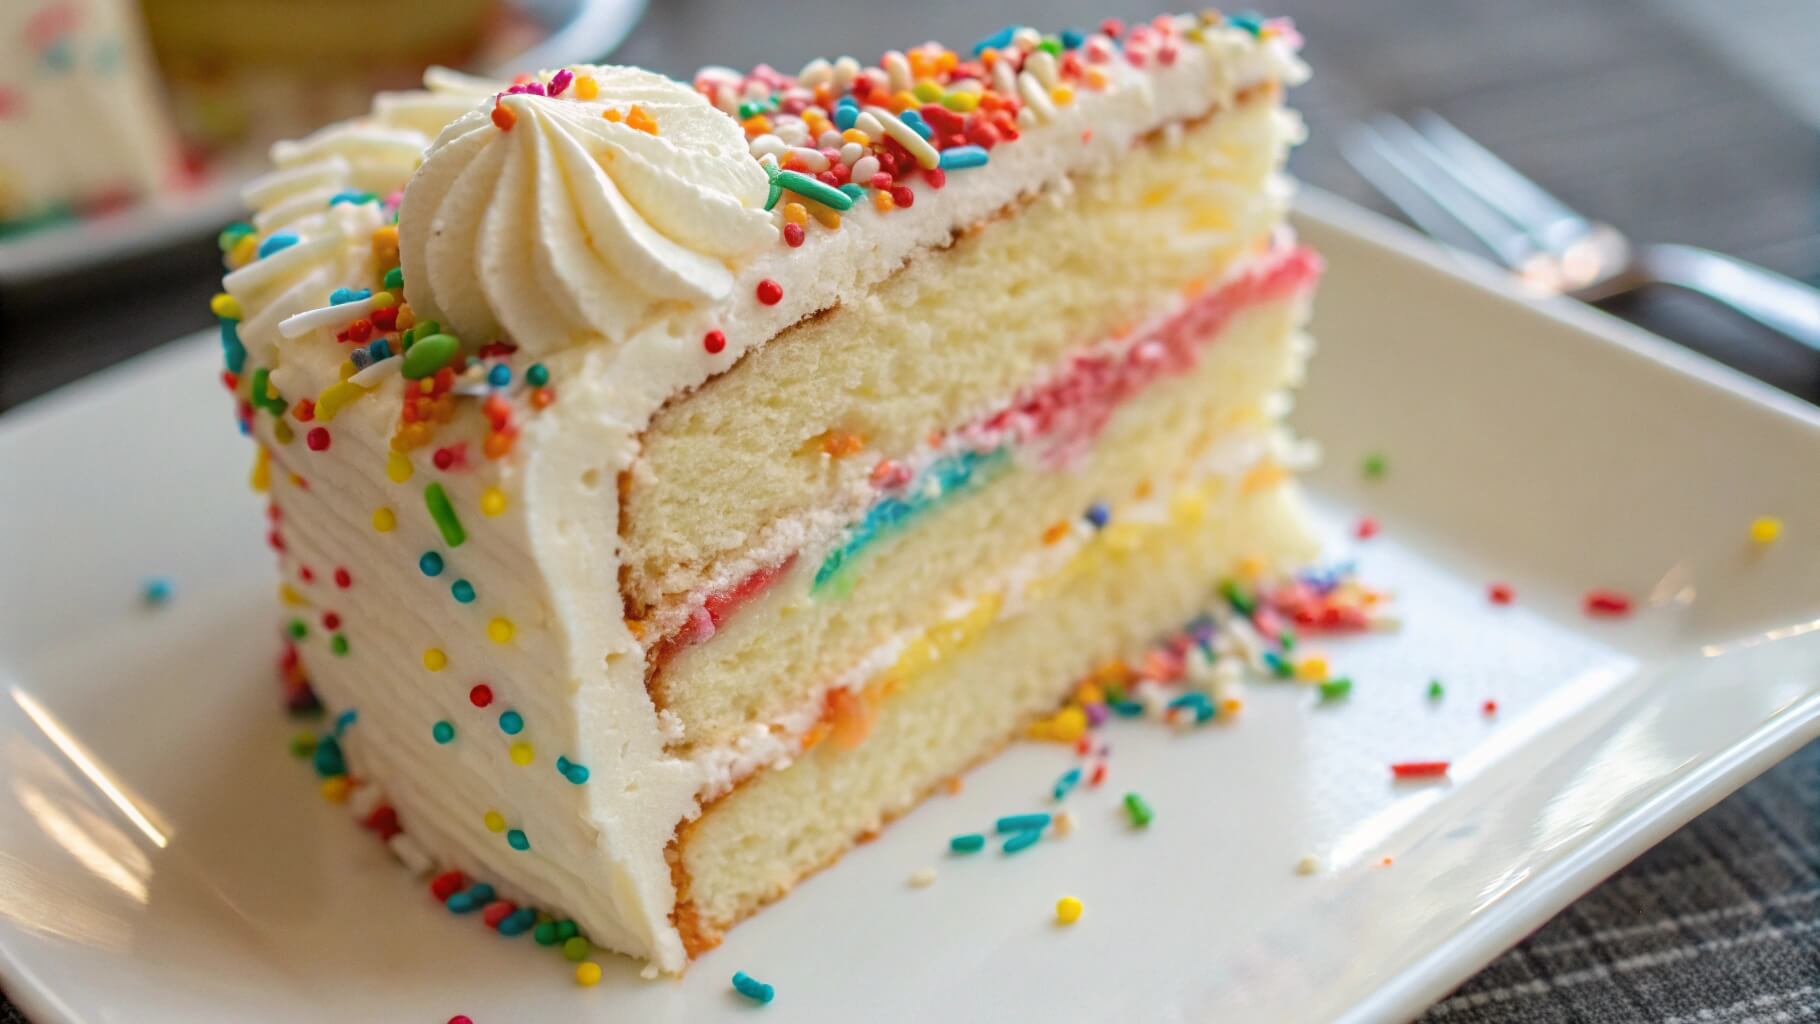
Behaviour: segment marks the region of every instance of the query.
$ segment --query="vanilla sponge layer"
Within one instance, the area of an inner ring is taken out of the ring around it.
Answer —
[[[1096,501],[1118,508],[1148,493],[1164,494],[1213,468],[1234,487],[1255,472],[1268,481],[1274,472],[1269,453],[1241,442],[1268,434],[1268,399],[1298,381],[1308,347],[1297,332],[1307,309],[1301,294],[1258,303],[1235,314],[1215,337],[1203,341],[1198,364],[1185,373],[1161,377],[1122,404],[1080,461],[1057,468],[1013,455],[1007,467],[930,508],[855,556],[832,585],[814,586],[821,560],[806,555],[759,597],[736,610],[712,638],[673,656],[652,681],[654,696],[682,722],[681,750],[728,745],[754,728],[795,714],[892,636],[929,626],[955,605],[1005,577],[1043,548],[1045,535],[1058,524],[1073,523]]]
[[[1132,528],[1085,549],[1047,594],[900,684],[883,702],[869,736],[850,749],[824,740],[784,769],[762,772],[744,782],[681,830],[671,856],[680,888],[676,922],[692,952],[713,946],[724,929],[785,892],[803,876],[831,862],[863,836],[909,808],[944,780],[966,769],[1014,736],[1027,722],[1056,708],[1079,678],[1107,657],[1133,657],[1160,635],[1208,607],[1217,580],[1248,558],[1285,566],[1312,557],[1314,547],[1293,485],[1287,482],[1261,488],[1188,485],[1163,523]]]
[[[1144,319],[1194,282],[1217,279],[1280,223],[1288,193],[1274,178],[1300,128],[1273,88],[1260,88],[1232,108],[1133,149],[1109,173],[1090,175],[958,237],[952,245],[918,258],[877,288],[785,332],[720,377],[661,411],[644,434],[642,455],[629,473],[622,501],[623,583],[634,618],[657,617],[660,630],[674,625],[674,608],[689,596],[722,587],[854,517],[868,499],[867,475],[881,457],[902,458],[934,432],[967,423],[1033,380],[1065,353]],[[829,455],[830,441],[863,447],[843,457]]]

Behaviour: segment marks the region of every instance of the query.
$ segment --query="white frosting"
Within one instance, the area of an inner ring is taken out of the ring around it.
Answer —
[[[654,706],[645,688],[647,651],[625,622],[618,589],[618,478],[636,459],[639,434],[665,401],[700,384],[791,324],[876,284],[916,255],[1022,197],[1066,187],[1069,176],[1108,170],[1145,133],[1214,110],[1248,85],[1304,75],[1288,40],[1222,27],[1139,69],[1112,52],[1104,88],[1024,110],[1020,140],[993,148],[988,166],[952,172],[940,192],[917,180],[914,205],[885,214],[857,203],[836,232],[813,227],[800,249],[782,246],[764,206],[766,176],[725,107],[738,104],[723,88],[711,105],[685,86],[625,68],[575,68],[600,84],[598,101],[503,96],[513,127],[501,131],[472,80],[431,79],[431,94],[382,97],[373,115],[273,150],[282,170],[248,188],[249,201],[300,241],[229,275],[225,284],[246,311],[239,336],[288,401],[336,385],[348,349],[333,339],[334,316],[287,339],[278,324],[328,303],[333,289],[370,287],[383,271],[368,241],[385,216],[376,203],[325,204],[337,189],[405,194],[399,228],[406,296],[419,319],[438,319],[476,347],[500,329],[547,365],[560,397],[540,412],[519,408],[517,448],[508,459],[481,460],[478,403],[464,403],[434,443],[468,442],[470,470],[437,474],[419,450],[410,482],[386,479],[387,444],[408,382],[388,370],[330,423],[335,443],[325,452],[277,441],[271,416],[256,416],[256,433],[282,467],[305,476],[309,490],[275,482],[291,575],[308,563],[320,574],[309,595],[341,613],[354,644],[348,657],[331,657],[319,639],[300,648],[308,670],[331,707],[359,707],[348,745],[357,769],[383,781],[412,838],[439,861],[493,882],[504,896],[572,915],[592,941],[679,971],[686,957],[670,916],[676,897],[664,851],[716,773],[779,753],[768,728],[709,765],[670,753],[680,723]],[[467,542],[449,549],[424,514],[423,486],[440,482],[467,526]],[[521,711],[539,753],[530,768],[515,765],[493,720],[507,706]],[[530,850],[514,851],[480,823],[495,808],[530,836]],[[635,102],[658,124],[656,136],[600,116]],[[550,767],[558,753],[590,768],[590,782],[575,786]],[[846,59],[805,71],[841,84],[864,72]],[[450,569],[426,585],[416,555],[442,549]],[[355,586],[340,592],[320,577],[333,564],[354,566]],[[467,703],[468,687],[486,680],[500,701],[482,712]],[[480,591],[473,605],[454,604],[446,584],[459,574]],[[505,644],[488,641],[485,622],[509,615],[517,633]],[[375,534],[367,519],[380,506],[397,511],[395,533]],[[492,518],[477,511],[487,487],[505,496],[508,510]],[[456,741],[437,746],[427,736],[434,720],[456,723]],[[763,279],[782,286],[782,301],[766,306],[753,297]],[[446,652],[448,669],[429,673],[420,660],[430,646]],[[428,124],[458,108],[469,109],[431,142]],[[705,353],[703,334],[723,331],[724,350]],[[1023,73],[1038,84],[1053,71],[1040,60]]]

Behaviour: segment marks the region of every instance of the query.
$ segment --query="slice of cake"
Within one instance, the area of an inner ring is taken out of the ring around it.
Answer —
[[[316,753],[327,784],[458,912],[492,902],[489,924],[524,931],[540,911],[574,921],[588,940],[675,972],[739,921],[1028,728],[1066,735],[1079,721],[1049,719],[1086,672],[1136,652],[1204,607],[1222,575],[1287,566],[1313,554],[1290,474],[1297,455],[1278,422],[1309,348],[1300,331],[1319,264],[1282,226],[1289,190],[1280,170],[1302,127],[1280,99],[1304,73],[1288,23],[1213,14],[1049,36],[1017,27],[958,52],[931,43],[866,65],[816,60],[795,74],[704,69],[691,85],[624,67],[568,67],[502,86],[437,74],[423,94],[381,95],[371,116],[277,148],[278,171],[249,188],[254,220],[223,237],[232,267],[216,309],[244,424],[260,444],[254,484],[269,490],[294,657],[337,724]]]

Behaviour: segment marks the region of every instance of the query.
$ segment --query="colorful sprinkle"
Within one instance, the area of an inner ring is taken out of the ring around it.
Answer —
[[[761,304],[769,306],[777,304],[783,298],[783,288],[775,281],[767,278],[760,281],[756,289],[756,297]]]
[[[489,810],[483,816],[483,824],[489,831],[497,834],[505,831],[507,824],[503,815],[494,810]]]
[[[1352,688],[1352,681],[1346,677],[1340,677],[1318,683],[1320,699],[1324,702],[1340,700],[1348,696]]]
[[[480,508],[484,516],[491,517],[496,517],[504,513],[508,504],[508,500],[505,494],[497,487],[489,486],[483,492],[480,499]]]
[[[511,745],[508,750],[510,760],[517,766],[527,766],[533,762],[535,757],[534,747],[530,743],[521,741]]]
[[[424,497],[430,516],[438,528],[446,544],[452,548],[458,547],[465,542],[466,534],[449,500],[440,483],[432,483],[425,488]]]
[[[1001,849],[1004,854],[1009,855],[1018,853],[1036,844],[1041,839],[1042,831],[1035,829],[1013,833],[1003,843]]]
[[[586,938],[576,935],[565,939],[562,946],[562,951],[565,958],[573,962],[583,961],[592,951],[591,945]]]
[[[1130,823],[1137,828],[1146,828],[1154,818],[1154,812],[1142,796],[1134,792],[1128,792],[1123,799],[1123,805]]]
[[[418,562],[421,573],[428,577],[435,577],[441,574],[445,566],[444,560],[438,552],[429,551],[421,555]]]
[[[1444,695],[1444,687],[1442,683],[1439,679],[1432,679],[1428,685],[1427,692],[1428,699],[1432,701],[1439,701]]]
[[[447,666],[448,660],[446,655],[440,648],[430,648],[423,651],[422,662],[425,668],[432,672],[440,672]]]
[[[507,843],[511,848],[522,852],[529,850],[530,844],[527,835],[520,829],[511,829],[506,834]]]
[[[592,987],[598,984],[602,977],[602,968],[596,963],[592,961],[584,961],[576,966],[575,973],[575,979],[577,984],[582,987]]]
[[[515,634],[515,627],[511,621],[503,617],[496,617],[489,621],[487,628],[487,634],[490,640],[496,644],[504,645],[511,642]]]
[[[995,831],[1001,834],[1015,833],[1032,830],[1040,830],[1048,826],[1051,820],[1051,814],[1038,812],[1000,817],[995,824]]]
[[[1749,535],[1752,542],[1759,545],[1769,545],[1778,540],[1783,530],[1783,523],[1779,518],[1771,516],[1762,516],[1751,521],[1749,528]]]
[[[160,576],[149,579],[142,585],[141,594],[142,600],[146,605],[155,607],[167,603],[174,594],[174,583],[167,577]]]
[[[1628,614],[1632,609],[1631,599],[1626,595],[1617,591],[1597,588],[1587,592],[1583,600],[1583,606],[1586,613],[1591,616],[1610,617],[1620,617]]]
[[[437,721],[432,728],[432,738],[439,744],[449,744],[455,737],[455,730],[452,724],[446,721]]]
[[[953,853],[968,854],[979,852],[985,847],[986,837],[982,834],[974,833],[953,836],[949,842],[949,848]]]
[[[1082,902],[1078,898],[1071,896],[1064,896],[1058,900],[1055,906],[1055,916],[1058,923],[1064,925],[1072,925],[1080,919],[1084,909]]]
[[[1502,605],[1510,605],[1514,600],[1515,594],[1513,588],[1509,585],[1501,582],[1491,584],[1488,588],[1488,597],[1493,604]]]
[[[501,731],[508,735],[516,735],[523,731],[524,725],[523,717],[516,710],[508,710],[501,713],[498,719],[498,724]]]
[[[771,1003],[775,996],[774,986],[755,979],[743,971],[736,971],[732,977],[732,986],[739,994],[762,1005]]]
[[[1390,766],[1394,779],[1425,779],[1446,777],[1450,768],[1450,763],[1446,761],[1414,761],[1394,763]]]
[[[1363,459],[1361,470],[1364,477],[1371,480],[1382,479],[1388,472],[1388,462],[1386,456],[1381,453],[1370,453]]]
[[[725,334],[719,330],[710,330],[704,335],[703,344],[705,350],[710,354],[717,354],[724,350],[726,343]]]
[[[457,579],[451,585],[451,594],[457,602],[465,604],[473,602],[476,598],[476,591],[472,584],[466,579]]]

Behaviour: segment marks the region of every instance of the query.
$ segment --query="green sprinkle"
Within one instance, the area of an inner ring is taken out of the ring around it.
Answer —
[[[302,619],[293,619],[288,624],[287,629],[291,637],[295,639],[303,639],[307,634],[308,628]]]
[[[1443,685],[1439,679],[1434,679],[1430,681],[1427,690],[1427,696],[1430,701],[1441,700],[1444,695],[1444,689]]]
[[[330,648],[333,654],[337,656],[344,656],[348,653],[349,647],[349,642],[344,634],[337,633],[331,639],[330,644]]]
[[[999,834],[1004,834],[1036,830],[1041,830],[1051,822],[1051,814],[1038,812],[1000,817],[996,822],[995,829]]]
[[[403,283],[402,267],[392,267],[384,274],[383,285],[386,290],[395,292],[402,287]]]
[[[432,519],[438,527],[445,542],[451,548],[458,547],[465,542],[466,534],[449,500],[440,483],[431,483],[425,488],[424,495],[427,508]]]
[[[572,919],[562,919],[555,922],[557,940],[564,943],[578,935],[578,927]]]
[[[949,843],[951,852],[967,854],[980,851],[985,846],[985,835],[977,833],[957,835],[951,838]]]
[[[1042,833],[1036,828],[1015,833],[1008,837],[1002,845],[1002,852],[1008,855],[1017,853],[1034,845],[1040,840]]]
[[[1133,791],[1124,795],[1123,804],[1132,825],[1137,828],[1145,828],[1150,824],[1154,816],[1153,810],[1141,796]]]
[[[1342,699],[1348,696],[1352,687],[1352,682],[1349,677],[1339,677],[1319,683],[1319,689],[1320,699],[1324,702]]]
[[[1292,652],[1295,648],[1298,639],[1295,633],[1291,629],[1284,627],[1279,630],[1278,642],[1282,651],[1287,652]]]
[[[1371,453],[1366,456],[1362,464],[1362,473],[1368,479],[1381,479],[1386,475],[1388,468],[1387,458],[1381,453]]]
[[[848,211],[853,205],[853,198],[839,189],[828,185],[810,176],[794,171],[779,171],[774,178],[774,183],[782,188],[822,204],[837,211]]]
[[[407,379],[416,380],[432,376],[446,365],[455,357],[460,345],[459,341],[455,336],[444,333],[419,334],[406,351],[401,374]]]
[[[1219,586],[1219,592],[1232,608],[1240,614],[1249,618],[1256,612],[1256,602],[1243,591],[1234,580],[1225,580]]]
[[[549,370],[541,363],[532,363],[525,372],[525,380],[531,387],[544,387],[549,381]]]
[[[565,958],[573,962],[579,962],[586,959],[591,951],[591,946],[588,940],[578,935],[574,935],[563,941],[562,952]]]
[[[301,759],[310,757],[313,753],[317,742],[315,735],[309,732],[300,732],[292,738],[289,744],[290,751],[293,756]]]
[[[439,744],[447,744],[455,738],[455,729],[448,721],[437,721],[432,728],[433,739]]]
[[[533,930],[533,938],[539,946],[554,946],[560,941],[556,923],[552,921],[544,921],[537,924]]]

